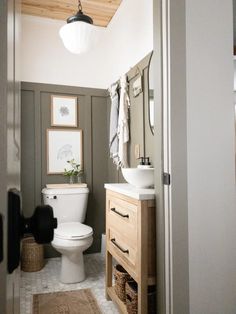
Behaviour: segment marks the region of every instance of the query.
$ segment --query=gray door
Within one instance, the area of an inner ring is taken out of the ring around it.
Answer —
[[[16,188],[20,190],[20,88],[18,66],[19,18],[18,9],[19,8],[17,0],[10,0],[6,1],[0,1],[0,38],[1,42],[0,49],[0,213],[3,219],[3,260],[0,264],[0,313],[18,314],[20,310],[19,305],[19,269],[15,270],[10,276],[7,272],[7,192],[9,188]]]

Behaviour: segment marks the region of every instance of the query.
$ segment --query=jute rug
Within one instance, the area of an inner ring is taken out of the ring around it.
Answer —
[[[102,313],[98,306],[97,302],[90,289],[79,289],[81,290],[70,291],[52,292],[54,293],[37,294],[33,295],[33,314],[102,314]]]

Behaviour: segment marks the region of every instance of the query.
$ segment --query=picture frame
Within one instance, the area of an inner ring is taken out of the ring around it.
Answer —
[[[67,161],[72,160],[70,159],[75,159],[76,163],[80,164],[81,170],[83,169],[83,131],[80,129],[58,129],[50,128],[45,132],[47,132],[46,136],[47,148],[47,174],[64,174],[64,169],[68,167]]]
[[[66,127],[77,127],[78,111],[77,97],[75,96],[55,95],[51,95],[51,126]]]

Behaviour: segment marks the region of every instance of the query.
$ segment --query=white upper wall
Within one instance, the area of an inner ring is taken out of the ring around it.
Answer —
[[[153,50],[153,7],[152,0],[147,0],[143,1],[137,0],[123,0],[119,8],[110,23],[107,32],[106,46],[105,51],[109,52],[110,56],[107,61],[109,62],[109,83],[111,83],[119,78],[119,76],[127,72],[152,50]]]
[[[64,25],[64,22],[50,19],[28,16],[22,16],[22,40],[21,63],[21,80],[31,82],[46,83],[64,85],[96,87],[104,87],[106,84],[106,78],[104,75],[100,75],[102,68],[102,62],[103,54],[100,47],[86,54],[83,54],[79,56],[71,53],[65,49],[58,33],[61,26]]]
[[[22,17],[22,39],[21,80],[23,81],[76,86],[98,88],[106,88],[121,75],[126,72],[153,49],[152,17],[153,13],[152,6],[152,0],[143,1],[139,0],[123,0],[99,44],[91,51],[85,54],[79,55],[72,54],[65,49],[58,33],[61,26],[66,23],[62,21],[24,15]]]

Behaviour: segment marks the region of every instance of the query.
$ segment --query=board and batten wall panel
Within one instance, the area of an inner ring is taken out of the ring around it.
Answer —
[[[34,97],[35,95],[33,91],[26,91],[22,90],[21,97],[22,106],[21,113],[21,118],[22,122],[21,127],[21,153],[23,158],[21,158],[21,175],[22,179],[21,182],[21,186],[22,196],[27,195],[27,197],[23,197],[24,216],[30,216],[35,205],[35,122],[35,114]]]
[[[90,192],[87,212],[86,223],[94,228],[94,241],[92,246],[88,251],[95,252],[100,251],[100,243],[101,235],[104,231],[105,217],[104,219],[105,199],[104,183],[109,182],[125,182],[120,169],[119,172],[109,157],[109,147],[110,99],[106,90],[89,88],[85,88],[47,84],[22,82],[22,183],[23,211],[26,216],[31,216],[36,205],[42,203],[41,189],[48,183],[64,183],[68,180],[62,175],[47,175],[47,167],[46,130],[51,127],[51,116],[50,112],[51,96],[53,94],[73,96],[77,96],[78,100],[78,128],[83,129],[83,160],[85,177],[85,181],[88,185]],[[148,67],[150,56],[149,54],[127,73],[129,83],[130,111],[130,141],[128,145],[128,154],[130,167],[136,167],[139,162],[135,157],[134,153],[136,144],[140,145],[140,156],[150,156],[153,164],[153,136],[150,129],[148,119]],[[136,97],[133,96],[133,91],[132,87],[134,82],[138,77],[139,73],[142,73],[143,83],[143,91]],[[47,256],[52,256],[56,253],[47,246],[46,253]]]
[[[140,156],[150,157],[151,162],[154,167],[154,145],[153,147],[154,138],[149,125],[149,115],[148,110],[149,110],[148,69],[151,56],[151,53],[150,53],[145,57],[131,69],[129,71],[127,74],[127,80],[129,84],[128,92],[130,100],[130,115],[129,119],[130,127],[130,140],[128,144],[128,157],[129,167],[136,167],[139,163],[135,156],[135,145],[139,145],[140,149]],[[125,182],[122,174],[113,163],[112,159],[109,157],[108,164],[108,178],[109,182],[113,182],[121,183]],[[139,76],[142,73],[142,92],[138,96],[134,97],[133,90],[133,84]],[[111,106],[110,98],[108,98],[107,103],[107,118],[108,122],[107,124],[109,133],[110,114],[110,110]],[[156,129],[158,133],[158,128],[156,128]]]
[[[104,98],[95,96],[91,96],[92,113],[92,117],[91,121],[93,126],[91,130],[92,145],[91,145],[93,157],[91,161],[92,167],[93,190],[92,197],[90,201],[92,206],[89,206],[88,217],[87,215],[88,222],[92,225],[97,222],[93,220],[99,220],[99,225],[97,224],[98,227],[95,231],[95,238],[97,233],[99,235],[104,232],[105,228],[104,208],[105,200],[105,195],[104,186],[103,182],[107,182],[108,178],[107,162],[108,156],[108,140],[107,125],[103,122],[106,118],[106,106],[104,106]]]
[[[104,183],[107,182],[107,160],[108,156],[107,149],[108,145],[107,128],[107,90],[84,88],[65,86],[46,84],[30,83],[22,82],[22,89],[22,180],[22,195],[23,211],[26,216],[31,216],[35,207],[42,203],[41,189],[48,183],[67,183],[67,178],[62,175],[47,175],[47,151],[46,130],[51,127],[51,116],[50,107],[52,94],[76,96],[78,100],[78,128],[83,130],[83,161],[85,177],[85,181],[88,185],[90,192],[86,219],[85,223],[91,226],[94,230],[94,240],[93,244],[89,250],[91,252],[98,252],[100,248],[101,233],[104,232],[105,210],[105,198]],[[55,251],[49,246],[45,246],[46,257],[55,256]]]

